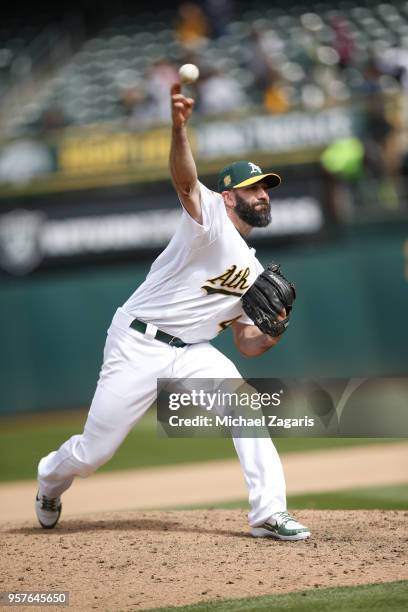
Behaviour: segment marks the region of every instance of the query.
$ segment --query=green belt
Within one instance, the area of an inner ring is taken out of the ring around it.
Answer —
[[[180,338],[175,337],[160,330],[157,330],[155,337],[155,339],[166,343],[171,346],[175,347],[180,348],[187,346],[187,343],[183,342]],[[134,319],[130,325],[135,330],[144,334],[146,332],[147,324],[139,320]]]

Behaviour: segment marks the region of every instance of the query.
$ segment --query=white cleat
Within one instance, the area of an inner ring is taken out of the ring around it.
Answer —
[[[293,541],[302,540],[309,538],[311,534],[308,528],[298,522],[286,512],[276,512],[269,519],[262,524],[251,529],[251,534],[255,537],[270,537],[281,540]]]
[[[59,520],[62,508],[60,497],[55,498],[51,498],[44,495],[40,495],[38,491],[36,498],[35,505],[37,518],[41,526],[46,529],[53,529]]]

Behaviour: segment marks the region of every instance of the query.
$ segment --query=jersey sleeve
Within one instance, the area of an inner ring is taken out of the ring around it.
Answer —
[[[243,324],[246,325],[255,325],[255,323],[247,316],[245,312],[244,311],[242,315],[238,320],[238,322]]]
[[[225,207],[224,201],[221,195],[209,189],[199,182],[200,192],[200,200],[202,213],[203,223],[201,224],[194,220],[183,206],[182,223],[186,240],[190,240],[194,243],[193,248],[200,248],[212,242],[222,233],[224,224],[228,219]]]

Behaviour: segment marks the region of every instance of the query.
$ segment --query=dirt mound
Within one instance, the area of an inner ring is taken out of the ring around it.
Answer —
[[[261,595],[330,586],[385,582],[408,578],[407,553],[408,531],[407,522],[408,512],[386,511],[298,511],[295,516],[311,528],[313,538],[299,542],[280,542],[269,539],[254,539],[248,533],[245,512],[237,510],[209,510],[205,511],[166,511],[106,513],[100,515],[63,519],[55,531],[40,530],[31,523],[2,525],[0,532],[3,549],[0,561],[0,590],[70,591],[70,609],[84,611],[96,609],[111,610],[131,610],[170,605],[181,605],[198,601]]]

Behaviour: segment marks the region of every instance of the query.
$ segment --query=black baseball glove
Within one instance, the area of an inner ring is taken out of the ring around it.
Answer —
[[[267,267],[257,278],[254,283],[246,293],[242,296],[242,304],[244,312],[250,317],[258,328],[264,333],[274,337],[279,336],[285,331],[289,323],[289,317],[293,303],[296,297],[295,286],[285,278],[281,272],[279,264],[271,263]],[[276,318],[286,309],[286,318],[280,321]]]

